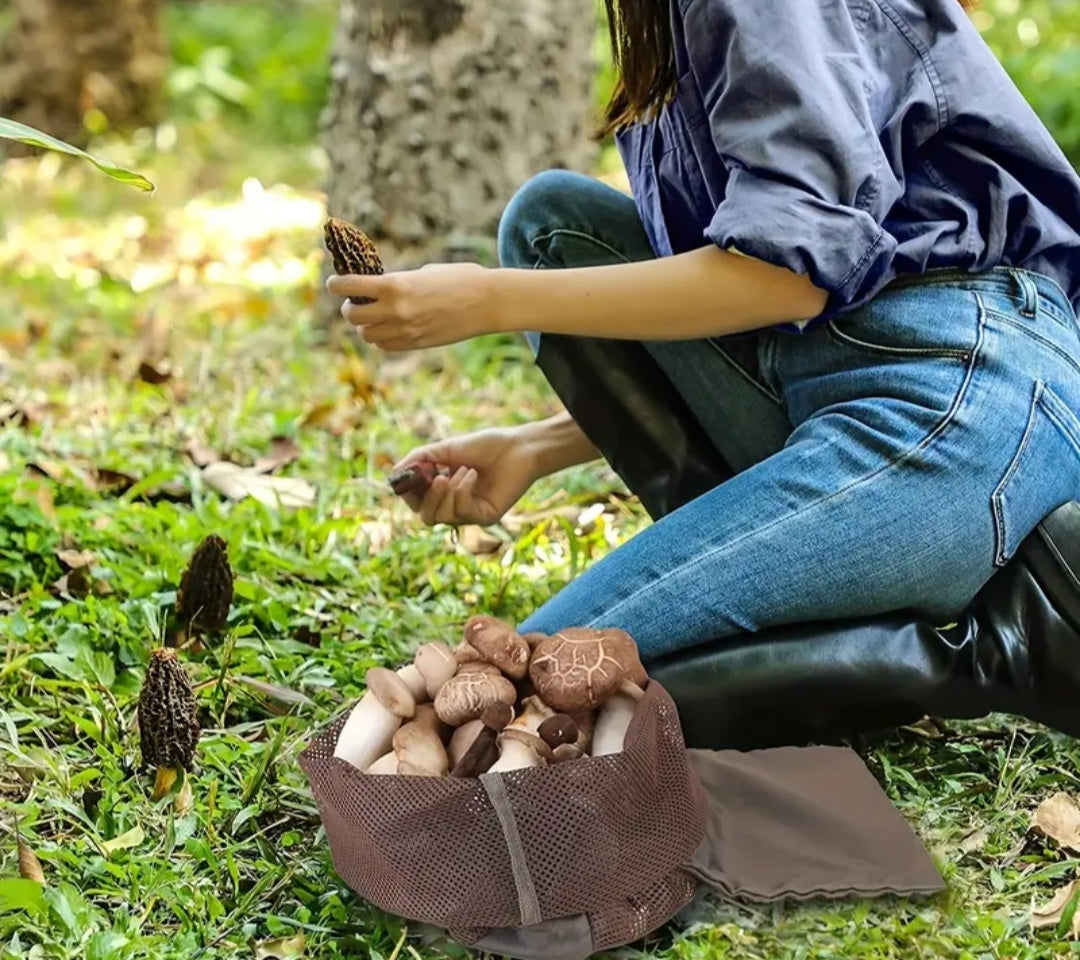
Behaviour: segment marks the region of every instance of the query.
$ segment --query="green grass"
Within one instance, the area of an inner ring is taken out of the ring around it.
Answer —
[[[385,470],[406,451],[428,437],[544,415],[556,406],[521,342],[497,337],[428,354],[411,372],[323,346],[313,305],[320,274],[323,158],[309,146],[332,5],[316,0],[300,29],[274,32],[278,8],[208,3],[170,7],[171,44],[180,75],[171,89],[177,127],[100,147],[103,155],[147,172],[159,187],[152,198],[121,187],[77,163],[50,156],[5,164],[0,189],[0,788],[0,958],[105,960],[257,957],[266,941],[303,942],[303,956],[428,960],[465,953],[363,903],[335,875],[298,757],[309,736],[355,700],[369,666],[402,662],[425,639],[455,639],[466,616],[479,611],[519,620],[589,564],[644,526],[644,515],[603,466],[577,469],[538,485],[494,536],[503,543],[495,553],[474,553],[472,538],[424,528],[386,491]],[[1030,811],[1058,789],[1077,794],[1080,745],[1043,730],[998,718],[949,726],[933,740],[912,731],[856,745],[889,795],[932,851],[949,885],[946,894],[927,902],[879,901],[769,906],[699,903],[649,941],[623,952],[676,960],[703,958],[990,958],[1023,960],[1080,954],[1064,930],[1029,931],[1029,911],[1076,875],[1077,861],[1029,832]],[[160,642],[181,572],[197,542],[213,531],[226,539],[238,582],[229,629],[183,662],[197,688],[202,728],[190,813],[177,814],[169,799],[152,803],[132,720],[148,650]],[[279,471],[315,484],[314,506],[283,510],[226,500],[208,486],[185,450],[193,440],[246,465],[266,452],[277,435],[293,438],[301,455]],[[229,106],[221,96],[235,89],[203,54],[207,38],[233,51],[227,69],[260,94]],[[63,589],[60,551],[93,551],[89,593]],[[15,829],[44,865],[44,888],[19,881]],[[173,377],[155,386],[135,377],[141,359],[164,346]],[[122,471],[136,484],[119,495],[101,481],[103,470]],[[579,524],[580,513],[595,502],[604,513]],[[280,85],[266,79],[283,64],[291,71]]]

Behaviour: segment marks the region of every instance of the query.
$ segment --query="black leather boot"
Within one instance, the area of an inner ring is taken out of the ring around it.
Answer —
[[[928,714],[943,718],[975,718],[991,712],[1010,712],[1080,737],[1080,502],[1056,510],[1027,538],[1016,555],[979,593],[954,626],[942,627],[905,615],[782,627],[716,642],[649,664],[649,672],[670,692],[678,707],[689,747],[749,749],[830,741],[907,724]],[[733,475],[667,378],[640,344],[634,342],[543,336],[536,361],[575,420],[655,520]]]
[[[927,715],[948,719],[972,719],[995,711],[1021,716],[1076,737],[1080,733],[1080,505],[1074,501],[1056,510],[1028,537],[1013,560],[987,583],[954,626],[945,628],[903,615],[778,628],[720,641],[647,666],[676,702],[689,747],[745,749],[829,742],[911,723]]]

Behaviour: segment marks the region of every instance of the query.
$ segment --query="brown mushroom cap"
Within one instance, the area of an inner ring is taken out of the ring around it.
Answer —
[[[562,630],[538,644],[533,654],[529,673],[538,694],[545,702],[558,711],[572,713],[597,707],[619,688],[640,662],[636,645],[628,633],[617,628],[599,629],[579,627]]]
[[[530,650],[534,650],[544,640],[548,639],[548,635],[543,633],[534,631],[527,633],[521,635],[528,645]]]
[[[579,737],[579,730],[572,717],[566,714],[557,714],[543,721],[536,732],[553,750],[561,745],[575,743]]]
[[[454,648],[453,653],[458,663],[463,665],[468,663],[477,662],[483,662],[484,659],[480,653],[468,643],[463,641]]]
[[[507,623],[491,616],[478,615],[470,618],[465,625],[464,632],[465,642],[478,652],[486,661],[495,665],[510,678],[519,679],[525,677],[529,669],[530,650],[528,643]]]
[[[490,705],[500,702],[513,704],[517,693],[512,683],[504,677],[491,675],[482,672],[458,673],[442,686],[434,703],[439,718],[452,726],[458,726],[470,720],[479,718]]]
[[[366,677],[366,683],[369,690],[387,710],[399,717],[410,719],[415,715],[416,702],[406,683],[394,672],[384,667],[375,667],[368,670]]]
[[[530,746],[538,756],[546,762],[551,762],[553,755],[553,751],[541,738],[532,733],[522,729],[508,726],[500,734],[501,738],[507,740],[517,740]]]
[[[552,752],[553,762],[558,763],[566,762],[577,759],[583,756],[583,752],[581,748],[575,744],[569,743],[564,743],[555,747]]]
[[[448,756],[434,728],[421,721],[413,721],[402,726],[393,736],[393,748],[398,760],[397,772],[403,775],[426,776],[442,776],[446,774],[448,766]]]
[[[434,699],[442,685],[456,673],[459,664],[447,644],[439,642],[422,645],[415,654],[414,662],[424,679],[427,693],[430,698]]]
[[[502,676],[502,671],[494,664],[483,661],[470,661],[459,666],[457,675],[472,674],[482,674],[492,676]]]

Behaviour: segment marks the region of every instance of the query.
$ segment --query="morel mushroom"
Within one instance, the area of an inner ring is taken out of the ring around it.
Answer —
[[[440,720],[452,726],[457,726],[480,717],[487,708],[500,701],[512,706],[516,698],[516,691],[513,685],[507,678],[479,671],[473,672],[463,672],[462,669],[443,686],[435,700],[435,708]]]
[[[158,800],[170,790],[180,770],[192,770],[200,729],[197,714],[197,704],[191,685],[175,651],[167,648],[156,648],[151,651],[140,693],[138,708],[140,747],[143,764],[155,769],[155,783],[151,799]]]
[[[529,673],[539,697],[558,711],[570,713],[597,708],[617,691],[637,700],[644,695],[641,687],[633,680],[641,678],[640,663],[636,645],[628,633],[618,629],[582,628],[565,629],[540,642],[533,652]]]
[[[525,677],[528,671],[531,652],[527,642],[508,624],[494,617],[483,615],[470,617],[464,628],[464,640],[487,662],[495,665],[505,674],[512,679],[519,680]]]
[[[324,223],[324,241],[337,275],[378,275],[384,273],[384,267],[375,245],[360,229],[345,221],[331,217]],[[350,301],[357,304],[364,304],[372,302],[370,298],[350,297]]]
[[[367,691],[351,712],[337,740],[333,754],[364,771],[391,748],[394,735],[404,720],[412,719],[416,711],[416,699],[402,678],[389,669],[378,667],[369,670],[366,675]]]
[[[228,559],[227,546],[222,537],[212,534],[204,538],[195,550],[181,578],[174,607],[174,614],[178,624],[177,646],[183,645],[190,631],[216,633],[225,627],[234,595],[233,573]]]
[[[451,470],[447,467],[424,461],[401,469],[391,474],[388,481],[392,490],[396,495],[401,496],[408,494],[422,494],[426,492],[436,476],[450,476]]]

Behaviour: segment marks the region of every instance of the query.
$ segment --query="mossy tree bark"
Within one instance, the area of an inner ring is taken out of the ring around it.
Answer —
[[[342,0],[331,64],[332,91],[324,117],[324,141],[329,158],[328,213],[355,223],[376,242],[388,268],[445,257],[455,238],[487,240],[489,256],[500,214],[516,188],[533,174],[547,168],[587,169],[595,150],[592,142],[595,14],[592,4],[571,0]]]

